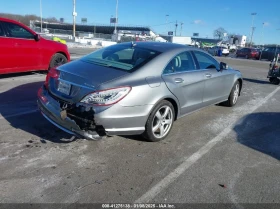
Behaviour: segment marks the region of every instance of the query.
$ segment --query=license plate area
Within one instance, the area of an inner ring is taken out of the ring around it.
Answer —
[[[71,84],[68,83],[60,80],[59,81],[57,90],[62,93],[68,95],[70,95],[71,88]]]

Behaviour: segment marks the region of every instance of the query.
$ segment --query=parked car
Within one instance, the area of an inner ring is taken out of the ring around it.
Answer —
[[[243,57],[247,59],[251,58],[258,59],[259,59],[259,50],[254,48],[240,48],[242,49],[238,49],[236,52],[236,56],[237,58],[239,57]]]
[[[273,59],[278,55],[276,54],[280,54],[280,46],[278,47],[268,47],[261,51],[260,55],[260,59],[267,59],[269,61],[273,61]]]
[[[58,65],[64,64],[70,60],[70,56],[66,45],[53,41],[44,39],[38,34],[26,26],[16,21],[0,17],[0,49],[1,47],[0,56],[0,74],[12,73],[29,71],[40,70],[47,70]]]
[[[154,42],[133,42],[113,45],[96,51],[79,59],[50,70],[44,84],[38,91],[38,105],[44,117],[59,128],[71,134],[90,139],[105,135],[131,135],[142,134],[148,141],[158,141],[164,139],[170,132],[174,121],[183,116],[207,106],[223,102],[228,106],[234,106],[238,99],[242,85],[242,75],[238,70],[230,69],[224,62],[219,62],[203,50],[178,44]]]
[[[227,47],[221,46],[215,46],[213,47],[208,49],[208,53],[209,53],[214,56],[217,56],[218,55],[218,51],[220,47],[222,50],[222,55],[224,56],[228,56],[229,54],[229,49]]]

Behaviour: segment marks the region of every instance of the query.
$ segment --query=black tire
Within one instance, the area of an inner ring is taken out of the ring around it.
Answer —
[[[245,55],[245,59],[249,59],[249,56],[247,55]]]
[[[145,126],[145,132],[142,134],[144,138],[148,141],[153,142],[157,142],[162,140],[167,137],[170,132],[172,128],[175,116],[175,112],[173,106],[169,101],[163,100],[155,106],[149,116]],[[162,118],[162,116],[164,116],[164,111],[168,112],[164,118]],[[157,116],[159,114],[160,114],[161,118],[160,120]],[[154,130],[153,132],[153,128],[154,126]],[[156,133],[159,132],[158,134]]]
[[[240,92],[241,85],[239,81],[236,81],[234,84],[229,96],[227,101],[223,102],[222,104],[229,107],[232,107],[237,103]],[[234,97],[237,96],[237,98]],[[237,91],[238,88],[238,93]]]
[[[64,55],[60,53],[55,53],[57,54],[54,54],[51,60],[49,65],[49,69],[56,67],[60,65],[62,65],[66,63],[67,63],[68,60],[67,59]]]
[[[276,78],[269,78],[269,82],[273,84],[278,85],[280,84],[280,79]]]

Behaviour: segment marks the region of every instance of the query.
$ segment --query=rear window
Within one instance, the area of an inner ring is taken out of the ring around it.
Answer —
[[[115,44],[117,45],[110,46],[96,51],[80,59],[83,61],[98,65],[117,69],[131,72],[139,68],[147,63],[160,54],[161,53],[153,50],[147,49],[146,49],[135,46],[132,45],[134,44]]]

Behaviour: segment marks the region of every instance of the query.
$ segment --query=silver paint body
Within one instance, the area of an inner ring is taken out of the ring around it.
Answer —
[[[56,97],[70,103],[79,103],[81,99],[91,92],[122,86],[131,86],[132,88],[129,94],[117,103],[109,106],[93,106],[95,113],[94,117],[96,125],[102,125],[108,135],[129,135],[140,134],[144,132],[146,122],[151,112],[156,104],[165,99],[172,101],[176,104],[177,113],[176,119],[197,110],[227,100],[234,84],[239,78],[242,83],[242,76],[240,72],[230,68],[226,70],[212,69],[195,69],[191,71],[163,74],[163,70],[172,58],[185,51],[193,51],[198,49],[175,44],[150,42],[136,44],[140,47],[152,49],[162,52],[156,57],[139,69],[131,73],[86,63],[80,60],[73,61],[58,68],[61,72],[60,79],[72,84],[71,94],[67,96],[60,93],[55,89],[55,85],[50,82],[50,92]],[[57,101],[51,97],[48,91],[43,90],[43,95],[49,100],[46,104],[38,100],[39,107],[46,118],[63,130],[73,134],[78,134],[88,138],[94,138],[84,131],[79,128],[75,122],[69,118],[62,120],[60,114],[61,110]]]

